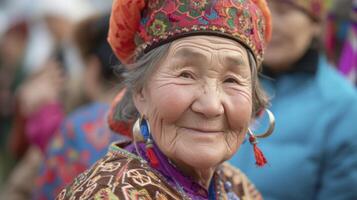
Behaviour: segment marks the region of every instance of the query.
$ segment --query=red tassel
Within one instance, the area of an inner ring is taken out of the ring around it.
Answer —
[[[152,147],[147,147],[146,150],[146,155],[148,158],[150,162],[150,165],[155,168],[157,168],[159,166],[159,162],[157,157]]]
[[[256,163],[256,165],[259,167],[263,167],[266,163],[267,165],[267,161],[264,155],[260,149],[258,148],[256,138],[255,138],[251,136],[250,136],[249,140],[250,142],[253,146],[254,152]]]

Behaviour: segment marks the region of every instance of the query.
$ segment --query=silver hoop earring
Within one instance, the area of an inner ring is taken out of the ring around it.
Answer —
[[[145,118],[145,116],[142,116],[134,123],[133,130],[134,145],[138,155],[142,157],[144,156],[142,155],[141,155],[138,147],[137,142],[145,142],[145,147],[146,157],[147,157],[149,161],[151,166],[155,168],[158,167],[159,163],[158,159],[153,148],[154,148],[154,143],[152,138],[151,137],[151,132],[150,127],[148,122]]]
[[[275,126],[275,118],[273,114],[270,110],[266,109],[265,109],[268,114],[269,118],[269,126],[268,130],[264,133],[260,134],[255,134],[250,130],[252,129],[248,128],[249,140],[249,141],[253,146],[254,154],[257,166],[262,167],[267,163],[267,160],[261,150],[258,148],[257,143],[258,143],[257,138],[265,138],[269,137],[273,133]]]
[[[266,132],[259,134],[255,134],[249,129],[248,128],[248,132],[250,135],[251,136],[255,138],[266,138],[272,135],[275,128],[275,117],[273,113],[268,109],[265,109],[266,113],[268,114],[269,120],[269,127]]]

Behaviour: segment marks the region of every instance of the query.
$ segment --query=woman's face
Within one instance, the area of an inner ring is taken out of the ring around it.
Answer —
[[[194,36],[181,39],[172,43],[169,50],[149,79],[143,90],[134,95],[134,102],[140,113],[144,114],[150,125],[153,139],[164,154],[177,164],[182,164],[189,167],[200,168],[214,167],[223,161],[229,159],[236,151],[244,139],[251,119],[252,105],[251,72],[247,52],[245,48],[233,40],[212,36]]]
[[[273,23],[273,29],[272,40],[268,46],[265,54],[264,63],[270,67],[275,71],[283,71],[289,68],[294,63],[302,57],[309,47],[313,38],[318,35],[319,29],[319,25],[315,22],[305,13],[289,3],[285,3],[280,0],[272,0],[268,3],[271,10]]]

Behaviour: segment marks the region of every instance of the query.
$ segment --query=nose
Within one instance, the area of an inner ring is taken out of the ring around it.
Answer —
[[[207,118],[214,118],[219,116],[223,114],[224,112],[224,108],[222,104],[222,102],[221,95],[216,86],[212,85],[210,86],[206,85],[204,88],[202,93],[195,100],[191,106],[193,111],[202,115],[206,117]]]

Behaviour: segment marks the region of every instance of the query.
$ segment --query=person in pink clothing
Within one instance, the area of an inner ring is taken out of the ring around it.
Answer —
[[[122,80],[121,71],[116,74],[113,67],[118,65],[118,60],[113,58],[111,60],[112,51],[106,39],[108,30],[109,16],[93,16],[79,23],[75,32],[75,38],[86,66],[83,76],[83,89],[85,93],[89,98],[90,102],[80,107],[69,114],[63,121],[53,137],[50,141],[44,153],[45,159],[42,165],[36,182],[36,186],[33,199],[54,199],[56,194],[67,184],[71,182],[73,178],[91,166],[96,160],[105,155],[108,145],[113,142],[125,138],[121,135],[129,135],[128,126],[121,126],[121,131],[118,133],[114,133],[107,124],[107,115],[110,107],[109,104],[117,93],[122,88],[112,88],[115,83],[119,85]],[[43,116],[38,116],[39,121]]]

